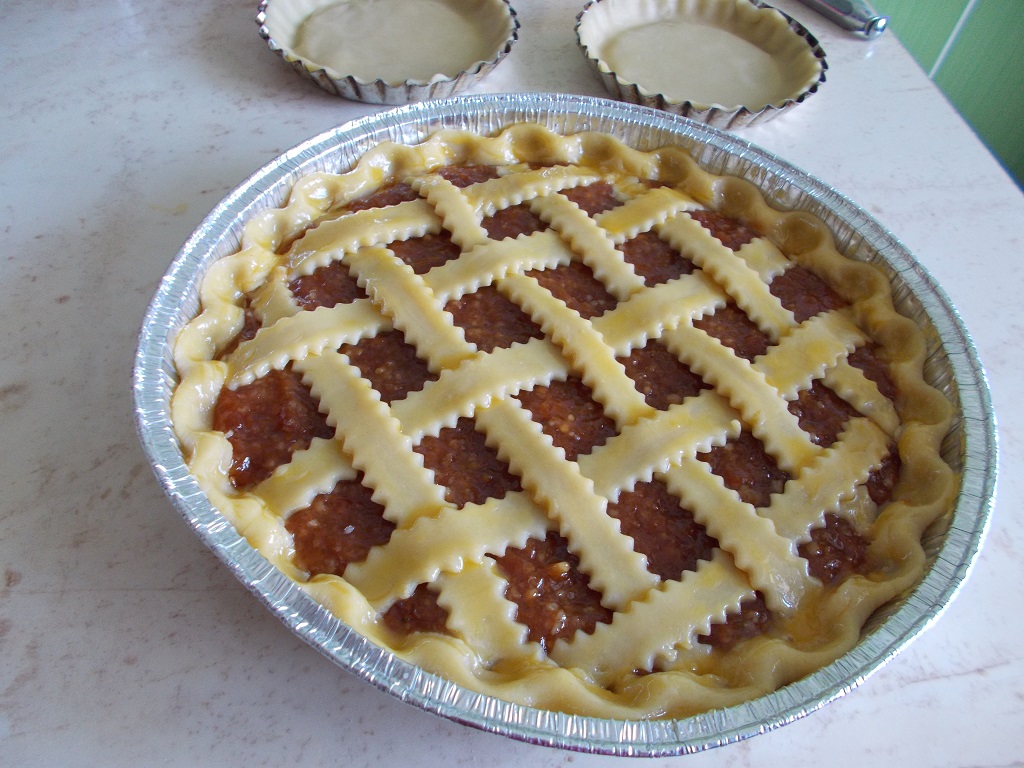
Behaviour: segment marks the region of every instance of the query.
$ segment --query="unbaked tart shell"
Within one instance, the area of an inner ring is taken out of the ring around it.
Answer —
[[[507,0],[281,0],[262,0],[257,18],[260,34],[270,47],[299,73],[330,93],[353,100],[381,104],[401,104],[453,95],[487,75],[509,52],[518,38],[519,21]]]
[[[802,25],[770,6],[750,0],[592,0],[577,17],[576,29],[579,46],[609,92],[620,99],[664,110],[719,127],[734,128],[768,120],[806,100],[825,81],[826,57],[815,39]]]

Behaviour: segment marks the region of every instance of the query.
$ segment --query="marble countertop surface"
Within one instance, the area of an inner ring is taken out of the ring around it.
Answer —
[[[130,384],[136,336],[146,306],[170,260],[207,212],[249,174],[290,147],[337,124],[382,108],[333,98],[298,77],[270,52],[257,34],[255,0],[79,0],[64,4],[8,0],[0,13],[0,69],[4,81],[0,122],[0,483],[0,571],[0,763],[6,766],[385,765],[612,765],[617,759],[527,745],[450,722],[399,701],[332,665],[272,617],[198,540],[161,493],[134,433]],[[808,26],[828,52],[828,82],[810,101],[771,123],[737,132],[836,187],[897,235],[945,288],[973,336],[988,373],[1000,428],[1001,475],[991,527],[976,567],[956,600],[932,628],[850,694],[787,727],[693,756],[651,759],[647,765],[792,765],[1010,766],[1024,761],[1024,551],[1024,407],[1021,403],[1024,270],[1014,261],[1024,249],[1024,196],[890,33],[868,43],[844,32],[792,0],[776,3]],[[473,92],[552,91],[606,96],[577,50],[572,28],[581,0],[514,0],[522,25],[520,43]]]

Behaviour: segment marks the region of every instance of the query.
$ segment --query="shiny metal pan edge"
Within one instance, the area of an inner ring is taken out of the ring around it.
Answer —
[[[712,127],[646,107],[590,97],[554,94],[508,94],[464,97],[410,105],[353,121],[306,141],[258,170],[211,211],[176,255],[148,307],[139,334],[133,372],[134,419],[139,440],[166,495],[199,537],[251,592],[293,632],[338,665],[397,698],[451,720],[529,743],[604,755],[666,756],[693,753],[744,739],[797,720],[852,690],[887,662],[940,616],[966,580],[986,534],[995,494],[997,451],[995,420],[986,376],[971,338],[947,296],[909,251],[865,211],[824,183],[758,147]],[[461,687],[400,660],[362,637],[320,606],[256,552],[208,502],[185,464],[170,422],[170,397],[177,379],[169,347],[176,333],[198,310],[198,281],[215,260],[237,249],[242,226],[257,210],[280,205],[297,177],[318,170],[343,171],[379,141],[418,142],[442,127],[489,132],[522,120],[538,122],[563,133],[591,130],[607,131],[639,149],[671,144],[687,146],[701,165],[715,173],[741,176],[758,184],[771,204],[782,209],[805,209],[821,217],[832,228],[841,251],[851,257],[880,263],[893,279],[898,308],[930,329],[928,376],[958,404],[960,417],[944,443],[944,456],[962,476],[960,493],[947,525],[924,539],[931,564],[921,582],[909,595],[876,613],[859,644],[841,658],[795,683],[741,705],[678,720],[621,721],[561,714],[512,704]]]

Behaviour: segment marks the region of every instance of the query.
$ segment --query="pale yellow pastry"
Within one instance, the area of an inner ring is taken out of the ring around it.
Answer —
[[[257,16],[260,34],[270,47],[300,74],[336,96],[373,103],[399,104],[451,95],[484,77],[508,54],[518,38],[519,20],[508,0],[261,0]]]
[[[443,130],[418,146],[381,145],[344,174],[318,173],[298,180],[285,207],[257,214],[246,226],[240,251],[215,263],[202,281],[200,314],[177,337],[173,421],[191,470],[214,506],[271,562],[351,627],[399,657],[475,691],[531,706],[604,718],[680,717],[744,701],[797,680],[851,649],[873,611],[911,588],[923,573],[922,532],[951,508],[958,479],[938,454],[953,408],[923,377],[924,336],[915,323],[897,313],[883,272],[838,254],[826,225],[807,213],[774,211],[750,182],[705,173],[681,148],[641,152],[599,133],[563,136],[523,123],[492,137]]]

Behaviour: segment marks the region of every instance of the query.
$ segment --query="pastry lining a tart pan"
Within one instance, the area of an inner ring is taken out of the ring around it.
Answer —
[[[445,129],[417,146],[379,145],[346,174],[315,173],[297,182],[285,207],[258,214],[248,223],[240,251],[213,264],[202,282],[202,312],[178,336],[174,357],[181,378],[171,412],[192,473],[212,503],[269,561],[350,627],[400,658],[471,690],[530,707],[595,717],[678,718],[746,701],[800,679],[852,649],[871,613],[917,584],[926,564],[921,539],[927,527],[950,511],[959,480],[939,454],[953,408],[923,377],[924,334],[893,308],[888,280],[878,268],[840,255],[825,224],[807,213],[777,211],[748,182],[703,171],[682,149],[637,150],[598,132],[565,136],[525,123],[489,137]]]

